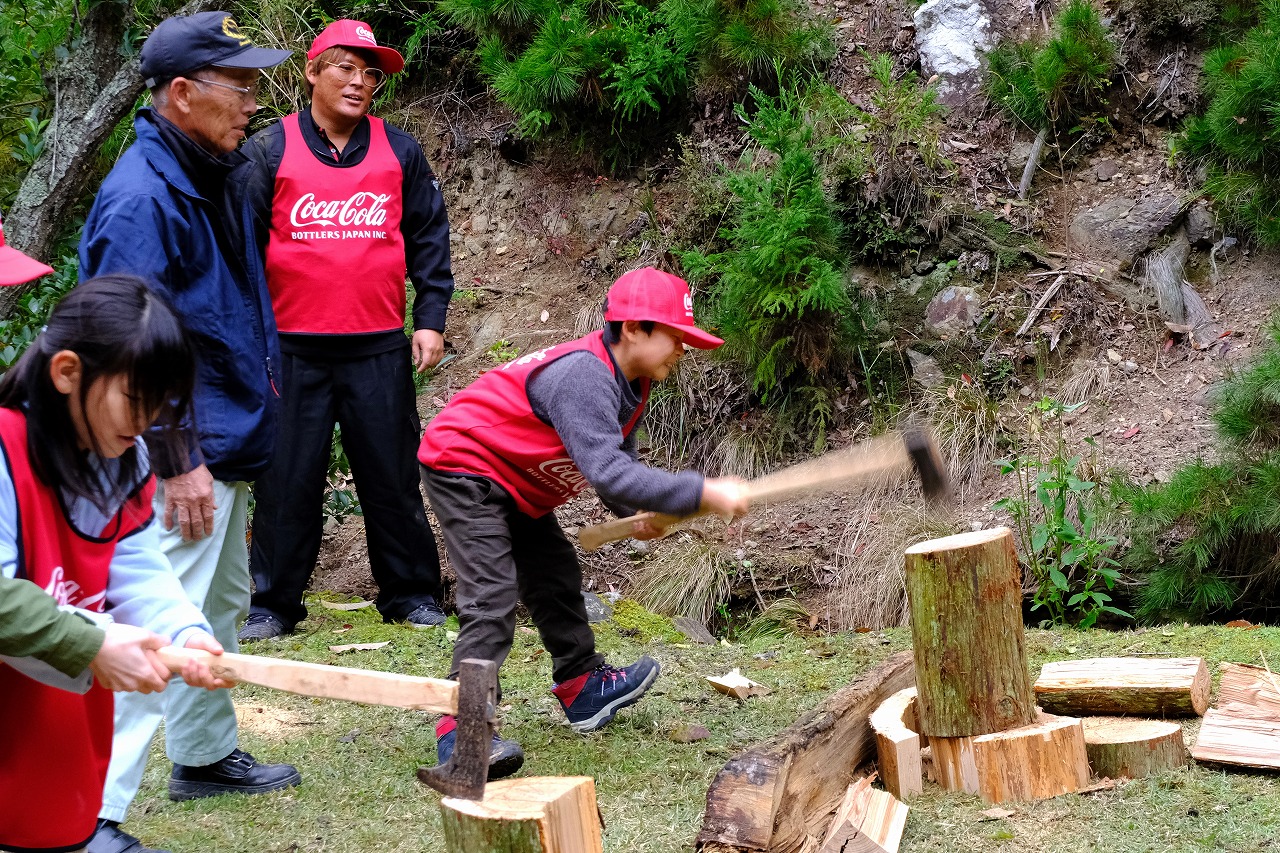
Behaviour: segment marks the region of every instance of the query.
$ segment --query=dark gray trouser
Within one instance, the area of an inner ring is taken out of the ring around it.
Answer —
[[[283,354],[281,434],[269,469],[256,481],[250,563],[254,586],[250,612],[271,614],[291,629],[307,615],[302,599],[314,570],[322,538],[324,493],[335,423],[339,424],[364,518],[370,569],[379,590],[375,606],[387,619],[401,620],[429,598],[440,598],[440,570],[436,543],[425,514],[417,473],[416,454],[420,435],[408,340],[402,347],[386,353],[346,360],[323,360]]]
[[[558,684],[592,670],[605,660],[595,649],[594,633],[590,627],[581,591],[582,577],[575,550],[561,530],[553,512],[536,519],[520,511],[507,493],[491,480],[445,474],[423,467],[426,486],[457,579],[456,600],[461,630],[455,643],[450,678],[456,679],[461,661],[468,658],[492,660],[500,667],[511,650],[515,628],[515,611],[518,600],[525,605],[553,662],[553,678]]]

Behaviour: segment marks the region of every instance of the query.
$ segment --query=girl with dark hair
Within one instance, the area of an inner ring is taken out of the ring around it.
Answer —
[[[189,408],[195,356],[173,311],[137,277],[111,275],[83,283],[65,297],[21,359],[0,380],[0,579],[33,583],[61,607],[103,628],[105,640],[85,670],[74,677],[53,664],[45,638],[26,636],[20,623],[0,626],[0,850],[68,851],[81,849],[94,833],[113,739],[113,690],[162,691],[170,675],[153,651],[170,643],[222,653],[203,615],[188,600],[159,547],[151,501],[155,486],[141,434],[158,421],[150,446],[162,453],[187,452],[172,428]],[[189,663],[180,674],[187,683],[210,689],[230,686],[201,665]]]

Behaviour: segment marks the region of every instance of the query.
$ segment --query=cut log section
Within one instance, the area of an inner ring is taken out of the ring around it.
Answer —
[[[922,744],[916,710],[917,691],[914,687],[895,694],[880,705],[869,719],[876,738],[879,774],[886,789],[901,801],[923,792]]]
[[[448,797],[441,799],[442,824],[446,853],[602,853],[601,827],[593,779],[589,777],[530,777],[497,781],[487,784],[482,801]]]
[[[850,785],[820,848],[818,853],[896,853],[900,844],[908,808],[888,793],[871,787],[872,777],[865,777]]]
[[[1115,717],[1089,717],[1082,719],[1085,746],[1091,768],[1096,775],[1114,779],[1125,777],[1134,779],[1166,772],[1185,766],[1187,760],[1181,725],[1175,722]]]
[[[1021,577],[1011,530],[1004,527],[955,535],[914,545],[906,550],[905,570],[916,664],[920,732],[931,737],[976,736],[1029,725],[1035,721],[1035,709],[1024,640]]]
[[[1041,713],[1036,724],[977,737],[947,738],[930,737],[930,746],[938,784],[947,789],[977,793],[989,804],[1018,800],[1025,801],[1044,799],[1079,790],[1089,783],[1089,767],[1080,720]]]
[[[1233,703],[1221,708],[1210,709],[1204,716],[1197,739],[1190,753],[1196,761],[1269,769],[1280,769],[1280,720],[1272,717],[1252,706]]]
[[[832,696],[779,735],[730,760],[718,774],[709,789],[703,825],[697,837],[697,849],[707,851],[769,850],[773,853],[799,853],[809,845],[816,850],[828,828],[831,815],[840,804],[856,768],[874,756],[874,738],[869,722],[870,715],[886,698],[913,684],[915,676],[910,652],[896,654]]]
[[[1280,678],[1262,667],[1222,662],[1219,686],[1218,706],[1225,707],[1233,703],[1253,707],[1280,720]]]
[[[1034,686],[1037,703],[1048,713],[1077,716],[1108,715],[1162,717],[1202,716],[1209,705],[1211,683],[1207,667],[1202,658],[1095,658],[1082,660],[1062,661],[1045,664]]]

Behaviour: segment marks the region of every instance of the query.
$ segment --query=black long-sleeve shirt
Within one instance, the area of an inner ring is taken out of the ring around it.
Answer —
[[[412,311],[414,329],[444,330],[447,307],[454,288],[449,245],[449,225],[445,205],[434,174],[419,143],[407,133],[387,123],[386,136],[403,172],[401,231],[404,239],[408,276],[415,289]],[[229,184],[233,202],[250,206],[255,233],[251,237],[264,257],[269,236],[276,176],[284,154],[285,138],[283,125],[278,122],[253,135],[242,148],[251,163],[235,171]],[[373,355],[403,345],[403,334],[395,331],[355,335],[280,334],[281,350],[300,355],[325,358]],[[329,167],[342,168],[358,165],[368,153],[370,142],[370,123],[366,117],[358,124],[343,150],[338,154],[306,108],[299,114],[299,127],[306,144],[318,161]]]

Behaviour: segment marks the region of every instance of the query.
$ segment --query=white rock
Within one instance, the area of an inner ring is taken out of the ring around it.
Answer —
[[[939,91],[945,103],[955,97],[961,98],[981,87],[982,55],[994,47],[991,19],[981,0],[930,0],[915,12],[916,43],[924,76],[939,75],[944,78]]]

